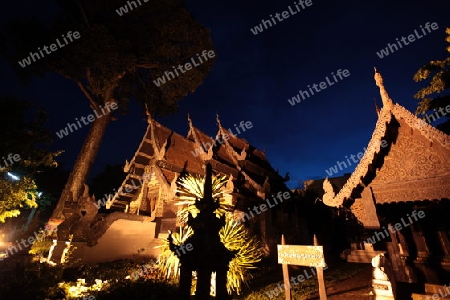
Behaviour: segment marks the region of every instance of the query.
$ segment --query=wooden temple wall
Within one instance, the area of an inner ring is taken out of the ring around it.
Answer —
[[[389,236],[378,244],[376,242],[375,247],[379,248],[385,245],[389,255],[398,282],[412,283],[423,282],[435,284],[444,284],[449,282],[450,278],[450,201],[446,200],[440,201],[420,201],[404,203],[396,203],[377,205],[377,212],[380,219],[381,227],[379,231],[389,232]],[[417,217],[417,212],[421,212],[422,218]],[[416,217],[411,216],[414,210],[416,211]],[[392,226],[388,231],[388,225]]]

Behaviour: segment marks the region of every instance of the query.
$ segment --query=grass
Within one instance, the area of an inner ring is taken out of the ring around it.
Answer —
[[[162,299],[176,299],[177,288],[177,282],[154,278],[151,271],[146,272],[136,280],[123,280],[126,276],[135,273],[141,269],[142,263],[127,261],[118,261],[114,262],[88,265],[81,268],[67,269],[56,268],[37,263],[30,263],[22,268],[12,268],[7,274],[13,276],[6,276],[0,283],[0,289],[1,299],[53,299],[71,299],[56,283],[64,281],[73,285],[77,278],[85,278],[87,286],[91,286],[96,279],[108,280],[109,288],[101,291],[91,291],[90,295],[95,296],[97,300],[110,299],[147,299],[151,300]],[[280,265],[266,262],[254,272],[254,278],[244,290],[241,296],[233,296],[233,299],[246,300],[256,300],[267,299],[280,300],[285,299],[284,292],[280,290],[283,279]],[[368,267],[365,265],[340,262],[329,266],[324,272],[326,284],[328,286],[334,283],[351,277]],[[317,293],[318,289],[317,277],[312,273],[310,268],[290,266],[289,276],[297,276],[304,273],[304,269],[312,277],[292,287],[292,299],[301,299]],[[278,295],[272,294],[272,298],[268,297],[271,291],[278,292]]]
[[[281,286],[283,283],[283,278],[281,270],[281,266],[279,266],[278,270],[267,273],[256,278],[250,285],[250,289],[243,296],[235,297],[233,299],[252,300],[270,299],[273,300],[284,300],[285,298],[284,290]],[[313,278],[306,279],[296,285],[292,284],[291,291],[292,299],[301,299],[314,294],[318,293],[318,283],[317,276],[314,276],[310,268],[300,267],[290,267],[289,274],[290,277],[302,274],[304,275],[305,270]],[[333,283],[347,279],[362,271],[367,266],[365,265],[348,263],[344,262],[339,262],[332,266],[330,266],[324,271],[325,283],[327,287]]]

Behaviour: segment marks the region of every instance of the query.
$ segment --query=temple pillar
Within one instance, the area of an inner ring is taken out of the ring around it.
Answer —
[[[417,256],[414,262],[415,266],[422,272],[425,281],[429,283],[439,283],[439,277],[437,273],[435,268],[430,260],[431,254],[429,250],[429,246],[427,244],[426,239],[423,233],[422,228],[419,222],[415,222],[410,225],[411,226],[411,230],[416,247],[417,251]]]
[[[399,242],[397,236],[397,231],[392,232],[391,230],[388,230],[392,241],[391,245],[392,253],[389,254],[394,256],[392,257],[391,258],[392,264],[395,266],[394,269],[397,269],[396,280],[402,282],[410,282],[410,277],[406,274],[408,273],[407,271],[406,260],[404,256],[402,258],[402,253]],[[392,224],[388,222],[388,228],[392,226]]]
[[[415,222],[411,224],[410,225],[413,238],[417,251],[417,256],[416,261],[420,263],[422,262],[426,262],[430,256],[430,252],[424,235],[419,222]]]
[[[408,260],[410,256],[410,250],[408,244],[408,243],[403,232],[403,230],[407,230],[405,229],[397,231],[396,232],[397,236],[398,236],[400,251],[400,258],[403,265],[407,282],[417,282],[417,277],[415,273],[414,268],[408,262]]]
[[[399,239],[399,243],[401,248],[400,251],[400,255],[405,257],[409,257],[409,247],[408,245],[405,237],[401,230],[396,232],[398,233],[397,234]]]
[[[450,267],[450,241],[446,232],[446,231],[441,230],[437,232],[439,242],[442,248],[442,249],[444,256],[441,262],[442,265],[446,267]]]

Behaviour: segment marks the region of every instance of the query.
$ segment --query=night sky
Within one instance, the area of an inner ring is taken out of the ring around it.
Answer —
[[[178,114],[156,119],[162,124],[183,135],[188,132],[187,117],[188,111],[195,126],[210,135],[215,135],[217,131],[215,118],[217,113],[226,129],[242,121],[251,121],[254,127],[239,135],[254,146],[265,151],[270,163],[283,176],[290,172],[289,188],[302,186],[304,180],[325,178],[328,169],[352,154],[360,153],[367,145],[377,120],[374,99],[381,105],[378,89],[373,81],[374,65],[381,72],[387,89],[392,99],[414,113],[418,101],[412,97],[424,84],[413,82],[413,75],[421,66],[434,59],[446,58],[445,28],[450,27],[449,16],[450,0],[387,0],[381,1],[313,0],[304,8],[296,1],[187,1],[188,8],[199,22],[210,29],[217,56],[216,63],[205,81],[195,93],[180,101]],[[77,118],[92,114],[87,101],[74,83],[56,75],[49,75],[44,78],[36,78],[25,88],[4,60],[0,59],[0,80],[1,96],[12,95],[23,98],[45,108],[49,115],[48,128],[54,133],[54,148],[67,151],[59,158],[67,170],[71,168],[87,133],[87,125],[60,140],[55,133]],[[96,161],[92,175],[101,171],[106,164],[122,164],[133,156],[145,132],[147,124],[145,115],[138,105],[132,104],[128,114],[109,125]],[[47,21],[58,10],[51,1],[24,0],[13,4],[3,4],[0,24],[3,29],[10,17],[36,15]],[[292,106],[287,101],[314,84],[326,81],[327,76],[334,84]],[[416,29],[421,37],[381,59],[376,53],[404,37],[413,34]],[[288,11],[289,17],[255,35],[250,29],[284,11]],[[424,35],[421,29],[428,22],[437,22],[438,29]],[[350,75],[336,81],[331,78],[339,69],[348,71]],[[355,164],[335,175],[353,172]],[[289,13],[289,5],[296,14]]]

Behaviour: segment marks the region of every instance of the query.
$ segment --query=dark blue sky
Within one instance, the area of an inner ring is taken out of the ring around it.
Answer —
[[[414,82],[412,78],[416,70],[429,61],[446,57],[445,28],[450,27],[448,15],[450,0],[392,0],[388,1],[312,0],[312,5],[256,35],[249,31],[271,15],[294,8],[294,1],[187,1],[188,8],[203,25],[210,29],[217,56],[215,66],[201,87],[193,94],[182,100],[177,115],[156,119],[184,136],[187,132],[187,112],[191,115],[195,126],[211,135],[216,134],[215,114],[219,114],[222,124],[228,128],[241,121],[251,121],[254,127],[240,135],[257,148],[265,150],[271,165],[283,175],[290,171],[290,188],[296,187],[305,180],[323,178],[328,175],[325,171],[352,154],[357,154],[367,145],[375,125],[376,117],[373,97],[381,105],[379,94],[373,79],[374,65],[382,73],[387,89],[394,101],[414,112],[418,103],[412,96],[423,85]],[[24,89],[4,60],[0,60],[0,86],[2,96],[10,94],[24,98],[46,108],[49,115],[48,127],[54,132],[65,127],[67,123],[91,113],[87,101],[73,83],[55,75],[35,79]],[[147,127],[146,118],[136,105],[132,105],[130,113],[109,126],[94,168],[95,175],[107,164],[122,163],[133,156]],[[0,23],[3,27],[7,19],[13,16],[26,16],[32,13],[47,19],[56,9],[49,0],[39,1],[25,0],[3,7]],[[87,132],[87,126],[59,140],[55,133],[54,148],[67,150],[60,158],[67,168],[71,168]],[[348,69],[350,75],[292,107],[287,101],[301,90],[307,90],[307,85],[318,84],[339,69]],[[439,28],[381,59],[376,53],[397,39],[412,34],[427,22],[436,22]],[[353,172],[355,164],[336,175]]]

